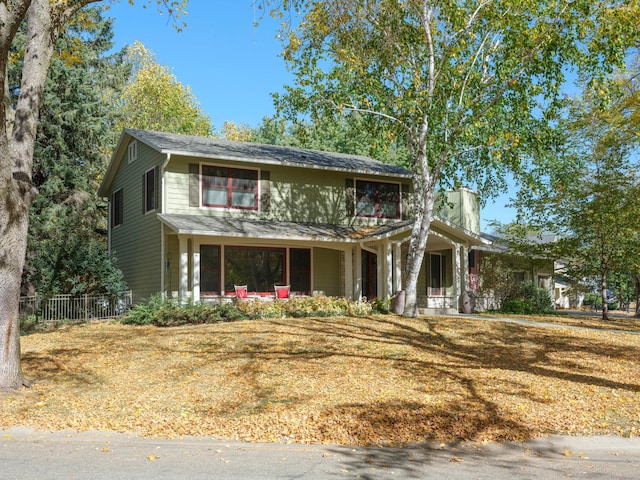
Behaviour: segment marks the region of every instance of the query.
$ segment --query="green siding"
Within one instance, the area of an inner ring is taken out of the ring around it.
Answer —
[[[447,192],[447,204],[443,211],[445,218],[449,219],[452,223],[476,234],[480,234],[480,208],[477,194],[469,189],[462,189]]]
[[[123,223],[111,230],[111,248],[118,260],[118,266],[122,269],[127,286],[133,291],[135,303],[161,291],[161,225],[157,217],[163,199],[159,198],[158,209],[143,215],[143,200],[142,179],[146,171],[162,163],[164,157],[138,141],[137,152],[137,159],[131,163],[127,162],[126,153],[119,167],[110,190],[110,194],[119,189],[123,188]],[[157,189],[161,182],[157,179]]]
[[[251,216],[256,218],[319,223],[343,224],[355,222],[362,223],[370,223],[372,219],[357,219],[347,215],[345,179],[355,177],[344,173],[321,170],[265,165],[258,167],[269,172],[269,190],[270,204],[268,209],[261,205],[258,212],[196,207],[189,205],[189,163],[198,163],[199,159],[173,155],[165,173],[165,183],[167,204],[165,212],[169,214],[176,214],[240,216],[244,217]],[[220,160],[202,160],[203,164],[226,165],[242,168],[255,169],[257,164],[237,162],[227,162]],[[371,180],[397,182],[397,179],[380,177],[367,177]],[[376,220],[382,224],[388,221]],[[364,177],[354,176],[359,179]]]
[[[335,250],[322,248],[313,248],[313,286],[314,292],[321,292],[328,296],[341,296],[340,288],[341,278],[340,280],[341,263],[340,265],[341,253],[339,250]]]

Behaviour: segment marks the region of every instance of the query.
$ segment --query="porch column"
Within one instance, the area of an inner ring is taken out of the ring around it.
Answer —
[[[345,297],[350,300],[354,299],[354,247],[347,247],[344,252],[345,263],[344,267],[345,269],[344,276],[345,274]]]
[[[397,292],[403,289],[402,280],[401,250],[401,242],[397,242],[393,244],[393,293]]]
[[[460,245],[455,243],[453,245],[453,253],[452,257],[453,261],[453,297],[452,306],[460,310],[460,306],[461,282],[462,282],[460,254]]]
[[[192,248],[192,260],[193,270],[192,274],[193,294],[192,292],[194,302],[200,302],[200,249],[199,242],[194,241]]]
[[[185,301],[187,299],[188,289],[188,273],[189,267],[188,240],[185,236],[179,236],[179,297],[181,301]]]
[[[382,298],[387,298],[392,296],[393,292],[393,270],[393,253],[392,246],[387,238],[385,240],[382,247],[384,252],[384,288]]]
[[[386,270],[385,266],[387,262],[385,245],[381,244],[376,246],[377,263],[376,267],[377,275],[377,296],[384,299],[386,290],[386,277],[385,279]]]
[[[362,300],[362,249],[360,244],[355,245],[354,258],[354,268],[355,272],[354,285],[354,300],[358,301]]]
[[[462,273],[461,294],[468,290],[470,290],[470,285],[469,262],[469,249],[467,245],[461,245],[460,250],[461,263],[462,267]]]

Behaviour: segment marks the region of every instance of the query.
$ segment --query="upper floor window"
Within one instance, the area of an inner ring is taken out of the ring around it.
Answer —
[[[136,140],[133,140],[129,143],[128,148],[128,163],[130,163],[137,159],[137,144]]]
[[[214,166],[202,166],[202,202],[203,206],[245,209],[258,209],[258,171]]]
[[[111,227],[115,227],[123,223],[123,190],[119,189],[111,195]]]
[[[156,168],[152,168],[144,174],[144,213],[151,211],[156,209]]]
[[[399,184],[376,182],[370,181],[356,180],[356,211],[358,216],[381,218],[400,218],[400,188]]]

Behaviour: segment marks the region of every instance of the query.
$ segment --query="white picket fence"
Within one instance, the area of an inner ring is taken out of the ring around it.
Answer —
[[[56,295],[46,299],[37,296],[20,297],[19,316],[22,319],[32,316],[38,322],[62,321],[66,320],[75,321],[86,321],[92,319],[101,319],[116,318],[125,314],[132,305],[132,291],[127,291],[116,295],[99,295],[95,296],[85,295],[78,296],[68,295]]]

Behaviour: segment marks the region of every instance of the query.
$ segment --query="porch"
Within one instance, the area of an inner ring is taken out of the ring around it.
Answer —
[[[405,287],[404,278],[411,222],[369,227],[301,224],[290,222],[271,222],[255,220],[171,215],[160,215],[163,225],[163,290],[168,297],[223,303],[235,297],[233,284],[247,284],[256,297],[267,296],[272,293],[274,284],[289,284],[295,295],[317,295],[338,296],[353,300],[390,298]],[[468,246],[477,239],[470,235],[461,235],[458,227],[434,220],[419,278],[417,298],[419,313],[427,315],[450,315],[460,312],[460,297],[469,287]]]

